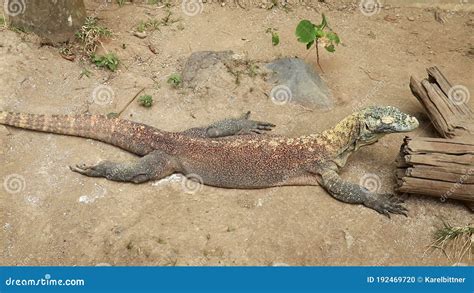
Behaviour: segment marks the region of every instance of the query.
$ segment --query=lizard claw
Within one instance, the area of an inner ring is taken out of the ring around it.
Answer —
[[[274,124],[266,122],[255,121],[251,120],[247,120],[241,131],[241,133],[247,134],[252,133],[262,134],[263,133],[267,131],[271,131],[275,126]]]
[[[240,119],[243,123],[242,124],[242,128],[240,132],[240,133],[247,134],[253,133],[260,134],[264,133],[264,131],[271,131],[276,125],[266,122],[250,120],[249,118],[251,113],[252,112],[248,111],[241,116]]]
[[[102,169],[101,171],[99,167],[98,169],[96,164],[96,166],[91,166],[84,164],[78,164],[80,165],[70,166],[69,165],[70,170],[77,173],[88,176],[95,177],[103,176],[102,174],[104,173]]]
[[[408,210],[401,204],[405,201],[397,197],[392,194],[381,194],[377,195],[374,195],[374,197],[363,204],[390,218],[390,214],[399,214],[403,215],[407,217]]]

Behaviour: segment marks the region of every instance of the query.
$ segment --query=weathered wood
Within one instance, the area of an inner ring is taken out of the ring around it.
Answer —
[[[438,84],[445,96],[449,97],[449,92],[453,87],[452,85],[436,66],[434,67],[427,68],[428,75],[429,75],[428,79],[434,83]],[[466,103],[449,103],[455,108],[467,116],[472,116],[473,113]]]
[[[410,81],[410,89],[414,95],[426,109],[428,115],[434,126],[441,136],[446,138],[450,138],[468,135],[474,135],[474,120],[473,113],[465,101],[454,101],[453,92],[460,89],[458,85],[453,87],[452,85],[440,71],[437,67],[432,67],[427,69],[428,74],[428,78],[424,79],[420,82],[411,76]]]
[[[427,179],[407,177],[403,181],[403,183],[399,186],[398,190],[401,192],[417,193],[431,196],[438,197],[443,201],[450,198],[472,202],[474,203],[474,185],[470,184],[454,183]]]
[[[466,201],[474,203],[474,155],[470,153],[464,153],[460,152],[461,148],[474,151],[474,143],[466,142],[462,142],[457,139],[449,140],[445,139],[442,141],[438,139],[417,137],[412,139],[406,138],[400,150],[399,158],[397,158],[398,168],[396,173],[397,177],[398,191],[410,193],[415,193],[439,197],[443,200],[450,198]]]
[[[410,88],[412,92],[426,110],[429,118],[438,132],[443,138],[411,138],[406,137],[396,160],[397,168],[396,173],[399,192],[415,193],[439,197],[444,201],[448,198],[463,200],[470,209],[474,212],[474,116],[472,110],[467,106],[467,101],[457,100],[452,91],[464,88],[459,85],[453,85],[436,66],[427,68],[428,78],[419,81],[412,77],[410,79]]]

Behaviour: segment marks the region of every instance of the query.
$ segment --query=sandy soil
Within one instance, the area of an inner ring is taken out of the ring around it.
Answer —
[[[0,29],[0,110],[39,113],[100,113],[119,112],[141,89],[155,98],[155,105],[147,110],[133,101],[121,116],[172,131],[182,130],[252,110],[255,119],[277,123],[276,133],[292,136],[317,132],[329,127],[359,107],[367,105],[393,105],[420,118],[421,126],[412,136],[436,136],[435,132],[408,87],[409,76],[425,77],[425,67],[438,65],[452,81],[474,90],[473,35],[473,14],[459,12],[448,16],[445,24],[436,23],[431,10],[407,8],[390,8],[368,18],[353,5],[319,3],[312,8],[299,6],[290,10],[249,7],[247,11],[237,7],[206,4],[201,14],[187,17],[179,5],[171,8],[172,16],[182,20],[149,33],[147,39],[139,39],[129,32],[142,20],[165,17],[166,11],[149,5],[100,6],[99,1],[86,1],[89,14],[96,13],[104,24],[115,32],[113,39],[103,45],[123,60],[119,71],[113,74],[78,61],[71,62],[61,58],[56,47],[40,46],[37,37]],[[115,265],[450,265],[460,261],[447,258],[439,253],[425,253],[436,229],[445,220],[456,225],[472,223],[472,216],[463,205],[450,201],[443,203],[438,199],[415,196],[408,197],[409,217],[395,216],[389,219],[361,206],[348,205],[334,200],[321,187],[285,187],[260,190],[228,190],[204,186],[194,194],[184,192],[178,179],[134,185],[84,177],[69,171],[68,165],[85,162],[90,164],[100,160],[128,160],[134,157],[116,148],[91,140],[25,131],[0,126],[0,177],[4,181],[17,178],[19,184],[13,192],[0,188],[2,265],[94,265],[104,263]],[[194,95],[191,91],[172,88],[165,82],[169,75],[180,70],[190,53],[201,50],[232,50],[252,60],[270,60],[282,56],[298,56],[316,66],[316,56],[295,40],[294,29],[301,18],[318,19],[319,12],[325,12],[334,30],[341,36],[343,43],[334,54],[322,54],[323,76],[335,97],[336,108],[326,112],[312,111],[293,105],[275,105],[264,93],[264,89],[242,90],[250,76],[231,89],[216,85],[211,95]],[[357,183],[366,173],[379,176],[382,191],[392,191],[394,183],[394,161],[403,138],[401,134],[389,136],[353,155],[343,173],[345,178]],[[92,101],[92,91],[104,82],[112,88],[115,94],[110,104],[100,105]],[[264,32],[269,26],[278,29],[282,44],[273,48],[269,34]],[[79,78],[83,68],[89,68],[92,77]],[[149,43],[158,50],[155,56],[148,47]],[[473,260],[463,259],[464,263],[474,264]],[[474,97],[468,103],[474,107]]]

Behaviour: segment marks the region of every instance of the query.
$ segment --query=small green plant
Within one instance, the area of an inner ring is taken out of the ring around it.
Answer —
[[[136,30],[136,31],[141,32],[147,31],[146,30],[146,25],[145,21],[139,21],[141,22],[137,25]]]
[[[335,45],[338,45],[340,43],[340,39],[338,35],[328,26],[327,20],[324,14],[322,14],[322,20],[321,24],[317,25],[308,20],[304,20],[300,21],[296,28],[295,33],[297,37],[299,42],[305,43],[308,50],[314,45],[316,49],[317,59],[318,66],[322,69],[319,62],[319,47],[320,43],[328,52],[335,52]]]
[[[6,19],[2,16],[0,16],[0,27],[4,27],[6,23],[5,20]]]
[[[137,25],[136,30],[139,32],[144,32],[148,30],[159,30],[161,23],[159,20],[154,19],[150,19],[146,21],[139,21],[141,22]]]
[[[120,7],[121,7],[125,4],[126,0],[116,0],[116,1],[119,6]]]
[[[89,69],[83,68],[80,74],[80,78],[83,78],[85,75],[88,79],[90,77],[91,73],[91,71],[87,70]]]
[[[117,56],[113,53],[108,53],[105,55],[100,56],[94,55],[92,57],[92,61],[96,66],[106,68],[114,72],[118,67],[119,63],[119,60]]]
[[[266,33],[271,33],[271,37],[272,43],[273,46],[277,46],[280,42],[280,38],[278,33],[277,33],[276,29],[270,28],[269,27],[266,31]]]
[[[107,118],[111,119],[113,118],[117,118],[121,115],[120,114],[115,112],[111,112],[107,114],[107,116],[106,114]]]
[[[139,104],[143,106],[148,108],[152,106],[153,104],[153,99],[151,95],[141,95],[138,100]]]
[[[101,43],[100,38],[107,38],[112,36],[112,32],[107,28],[98,24],[98,19],[94,17],[87,17],[83,25],[79,31],[75,34],[77,39],[83,44],[83,51],[85,55],[90,57],[95,53],[98,46]]]
[[[172,85],[172,86],[176,88],[180,86],[182,82],[182,78],[180,74],[174,73],[176,74],[172,74],[168,79],[167,82]]]
[[[453,226],[449,223],[443,222],[443,227],[439,228],[434,234],[434,241],[430,246],[431,248],[440,249],[450,260],[457,261],[461,261],[466,254],[470,256],[474,250],[474,227],[472,224],[463,226]]]

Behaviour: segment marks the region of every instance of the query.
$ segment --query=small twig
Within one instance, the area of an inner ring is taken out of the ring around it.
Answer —
[[[139,95],[141,93],[146,89],[144,88],[142,88],[124,107],[118,114],[117,117],[120,117],[122,114],[128,107],[131,103],[135,101],[135,100]]]

